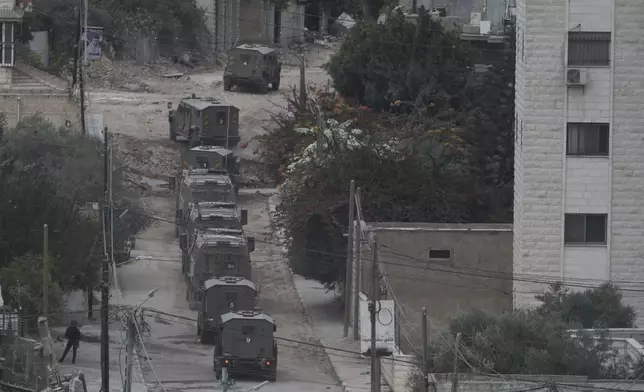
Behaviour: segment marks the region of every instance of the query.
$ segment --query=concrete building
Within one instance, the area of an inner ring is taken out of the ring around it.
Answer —
[[[511,15],[514,9],[515,0],[399,0],[398,3],[406,12],[415,12],[414,8],[418,9],[422,6],[428,10],[436,10],[442,12],[444,17],[452,19],[463,26],[463,32],[466,34],[501,34],[504,30],[505,22]]]
[[[212,39],[212,51],[222,53],[237,43],[247,43],[278,44],[286,46],[295,41],[302,41],[304,34],[304,5],[294,1],[290,1],[287,7],[282,10],[276,8],[271,0],[197,0],[197,4],[205,11],[207,26],[211,33]]]
[[[517,9],[516,106],[514,239],[515,307],[534,306],[533,294],[544,291],[544,285],[534,282],[536,277],[562,281],[579,286],[589,286],[612,280],[624,289],[642,285],[625,283],[644,280],[644,139],[642,135],[644,96],[644,26],[641,21],[644,10],[644,2],[628,0],[518,0]],[[625,300],[636,308],[640,325],[644,318],[644,297],[640,293],[624,292]]]
[[[0,34],[2,42],[2,49],[0,53],[0,112],[5,114],[9,126],[14,126],[20,119],[31,115],[38,114],[58,125],[68,124],[73,125],[79,124],[80,110],[69,91],[67,82],[16,61],[16,42],[20,24],[25,12],[22,7],[16,6],[15,0],[0,0]]]
[[[366,223],[365,240],[361,248],[360,265],[360,291],[370,297],[372,283],[372,247],[373,235],[377,235],[379,243],[379,280],[381,300],[395,300],[396,346],[405,354],[414,354],[422,344],[422,307],[426,305],[430,324],[429,336],[438,333],[448,325],[449,320],[463,312],[475,309],[481,309],[493,312],[512,310],[512,226],[501,224],[442,224],[420,223]],[[354,263],[354,282],[356,274],[357,263]]]

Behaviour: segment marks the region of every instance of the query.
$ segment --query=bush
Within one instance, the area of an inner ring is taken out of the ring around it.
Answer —
[[[542,315],[559,319],[575,328],[634,328],[636,316],[634,309],[622,303],[623,296],[617,287],[610,283],[606,283],[597,288],[590,288],[580,292],[572,292],[560,284],[553,284],[547,293],[537,296],[538,300],[542,302],[538,310]]]
[[[16,288],[19,283],[31,285],[29,300],[22,296],[23,306],[39,307],[42,284],[34,277],[42,272],[42,241],[43,225],[47,223],[49,230],[49,249],[51,261],[52,293],[93,288],[98,282],[97,272],[100,268],[102,241],[100,220],[84,211],[83,207],[88,203],[100,202],[104,197],[102,147],[98,141],[83,136],[78,132],[56,127],[39,117],[30,117],[19,123],[15,129],[5,133],[0,142],[0,238],[0,279],[6,303],[18,307]],[[118,170],[113,177],[113,194],[117,203],[136,206],[137,202],[121,198],[125,191]],[[133,231],[143,227],[140,223],[128,224],[128,230]]]

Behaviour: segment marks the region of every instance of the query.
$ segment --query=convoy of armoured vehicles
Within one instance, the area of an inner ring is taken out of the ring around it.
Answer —
[[[214,345],[213,366],[217,379],[221,378],[223,367],[227,368],[229,375],[263,374],[268,380],[276,381],[277,347],[274,334],[276,325],[272,317],[256,307],[260,290],[252,280],[251,254],[255,249],[255,237],[246,235],[243,228],[248,222],[248,213],[237,205],[239,177],[239,161],[229,148],[234,147],[239,141],[238,109],[210,98],[202,99],[194,97],[183,99],[177,110],[170,112],[170,136],[174,141],[177,135],[187,137],[190,142],[188,149],[182,154],[174,187],[176,194],[176,210],[175,227],[182,253],[182,269],[187,285],[187,299],[191,309],[198,310],[197,332],[202,343]],[[279,77],[268,81],[279,86]]]

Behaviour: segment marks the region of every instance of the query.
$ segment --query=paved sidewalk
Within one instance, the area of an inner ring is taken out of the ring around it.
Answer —
[[[342,311],[340,302],[336,300],[335,292],[329,292],[318,282],[311,280],[307,280],[295,274],[294,279],[296,287],[302,299],[304,307],[309,317],[315,333],[323,346],[341,383],[343,391],[349,392],[370,391],[370,360],[360,355],[360,342],[349,338],[342,338],[343,328]],[[384,380],[381,380],[381,392],[390,392],[391,390]]]
[[[82,336],[75,365],[71,365],[72,355],[71,349],[63,363],[59,365],[61,375],[74,374],[78,371],[84,372],[88,392],[99,392],[101,388],[100,323],[100,303],[96,303],[94,307],[94,314],[95,320],[88,320],[86,313],[81,312],[86,305],[82,293],[73,293],[67,297],[67,311],[71,313],[68,317],[79,322]],[[110,361],[110,373],[109,377],[110,392],[123,392],[122,376],[125,377],[126,351],[124,343],[125,333],[121,333],[120,321],[110,323],[109,335],[110,339],[109,351]],[[58,360],[61,356],[66,344],[64,337],[66,325],[49,326],[51,335],[54,345],[54,351]],[[135,362],[133,368],[133,378],[132,392],[147,392],[148,389],[144,381],[139,357],[135,355]]]

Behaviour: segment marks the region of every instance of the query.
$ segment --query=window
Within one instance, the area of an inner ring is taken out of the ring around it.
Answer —
[[[593,244],[602,245],[606,244],[607,236],[607,214],[565,214],[565,236],[564,240],[565,244]]]
[[[245,65],[248,65],[250,62],[250,55],[246,54],[240,54],[240,58],[241,62]]]
[[[254,326],[244,325],[246,326],[242,326],[242,334],[247,335],[252,335],[255,330],[255,326]]]
[[[609,144],[609,125],[596,123],[569,123],[567,126],[567,155],[591,155],[608,156]]]
[[[451,251],[448,249],[430,249],[429,252],[429,257],[430,261],[445,261],[450,259],[451,255]]]
[[[610,66],[610,54],[611,32],[568,32],[568,65],[573,66]]]
[[[14,43],[15,23],[6,22],[2,24],[2,41],[1,66],[14,66],[14,58],[15,50]]]
[[[217,120],[216,120],[219,125],[224,125],[226,122],[226,113],[224,112],[218,112],[217,115]]]

